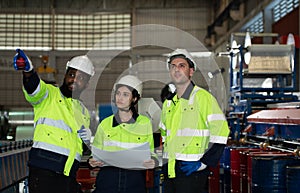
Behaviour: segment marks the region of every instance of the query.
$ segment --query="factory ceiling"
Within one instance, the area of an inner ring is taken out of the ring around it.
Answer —
[[[97,12],[122,11],[129,11],[136,8],[142,9],[146,9],[173,8],[189,8],[200,7],[206,4],[207,6],[207,1],[203,0],[189,0],[188,2],[184,0],[62,0],[4,0],[0,0],[0,11],[6,11],[17,12],[23,10],[47,11],[55,9],[55,11],[60,12],[68,13],[79,12]]]

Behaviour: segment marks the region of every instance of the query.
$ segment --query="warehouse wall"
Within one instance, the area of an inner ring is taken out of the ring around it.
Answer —
[[[299,27],[299,7],[298,7],[288,14],[283,18],[277,22],[273,24],[272,29],[273,27],[272,31],[281,35],[282,36],[286,36],[290,33],[293,33],[291,34],[295,35],[296,43],[296,58],[295,62],[296,76],[296,87],[299,92],[300,88],[300,81],[299,77],[300,73],[299,69],[300,67],[299,55],[300,47],[300,41],[299,36],[300,32]],[[282,42],[285,43],[287,42]]]
[[[202,41],[206,33],[206,27],[210,21],[210,3],[202,3],[201,8],[187,8],[151,9],[135,9],[132,13],[132,22],[137,25],[144,24],[160,24],[173,26],[191,34],[200,41]],[[96,105],[110,102],[110,97],[113,84],[115,82],[122,72],[129,68],[129,62],[142,62],[148,60],[156,60],[165,61],[165,56],[161,55],[167,53],[171,50],[164,48],[159,48],[151,53],[146,54],[145,48],[136,49],[135,53],[125,51],[111,61],[108,68],[102,73],[98,81],[95,93],[95,99],[94,104]],[[0,104],[7,108],[16,107],[31,107],[24,99],[21,89],[22,81],[20,72],[14,72],[12,65],[12,60],[15,53],[14,49],[9,51],[0,51],[1,57],[1,68],[5,67],[5,70],[0,70],[0,94]],[[40,51],[29,51],[25,52],[30,56],[36,68],[43,65],[41,61],[41,55],[49,55],[49,61],[48,65],[58,70],[57,78],[59,86],[61,84],[65,70],[65,63],[73,56],[88,53],[84,51],[59,51],[55,50],[46,52]],[[144,97],[153,97],[158,101],[161,88],[164,86],[161,82],[151,81],[145,83]],[[157,75],[157,72],[153,71],[147,75],[151,76],[151,73]],[[162,77],[169,76],[165,72]],[[92,89],[88,88],[87,91],[88,94]],[[173,41],[178,41],[175,36]],[[3,83],[7,81],[9,83]]]
[[[179,9],[138,9],[136,12],[136,25],[143,24],[159,24],[173,26],[185,31],[196,37],[201,41],[203,41],[205,37],[206,33],[206,28],[211,19],[210,17],[209,4],[199,8]]]

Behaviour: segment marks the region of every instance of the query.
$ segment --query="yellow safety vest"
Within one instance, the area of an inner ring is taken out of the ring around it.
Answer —
[[[226,119],[215,98],[210,93],[203,89],[196,86],[194,86],[188,100],[183,98],[178,99],[177,95],[174,96],[173,100],[166,100],[163,105],[160,124],[161,132],[164,144],[164,149],[163,158],[169,159],[168,174],[170,178],[175,178],[175,160],[192,161],[196,161],[202,158],[203,155],[207,149],[210,142],[213,143],[226,144],[229,131]]]
[[[89,128],[90,122],[90,116],[86,107],[78,100],[64,97],[59,88],[49,84],[47,84],[41,80],[37,90],[29,95],[23,87],[23,91],[26,99],[34,108],[34,128],[35,128],[33,140],[34,140],[32,147],[46,150],[63,155],[68,156],[64,169],[64,175],[69,176],[70,171],[75,159],[79,161],[81,160],[82,152],[82,141],[76,132],[81,128],[82,124],[85,128]]]
[[[103,150],[110,151],[115,151],[124,150],[132,148],[137,147],[146,142],[148,142],[150,146],[150,150],[154,153],[154,144],[152,127],[152,123],[148,117],[142,115],[138,115],[137,120],[133,123],[121,123],[113,128],[113,124],[114,114],[105,119],[99,124],[93,141],[93,145],[98,148]]]

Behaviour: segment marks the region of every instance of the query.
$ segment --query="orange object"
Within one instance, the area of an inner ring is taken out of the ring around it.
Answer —
[[[153,169],[150,169],[146,170],[146,187],[149,188],[153,188],[154,186],[154,171]]]
[[[209,183],[209,193],[219,193],[220,191],[219,182],[220,184],[220,164],[219,164],[215,167],[210,167],[209,170],[210,168]]]
[[[77,181],[81,186],[81,190],[84,191],[91,190],[95,188],[96,178],[97,175],[99,171],[99,169],[95,169],[91,170],[88,168],[79,168],[79,170],[77,172]]]

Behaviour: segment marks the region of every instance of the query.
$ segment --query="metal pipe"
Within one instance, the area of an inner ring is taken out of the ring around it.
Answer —
[[[286,152],[292,153],[297,156],[300,156],[300,154],[299,149],[292,150],[290,149],[278,147],[270,145],[267,143],[266,142],[264,143],[261,142],[261,143],[254,142],[246,140],[243,140],[244,143],[247,143],[253,145],[259,146],[259,147],[264,149],[266,148],[275,149],[273,150],[278,150]]]
[[[9,120],[8,122],[9,124],[18,125],[33,125],[34,123],[34,121],[32,120]]]
[[[290,150],[282,148],[281,148],[274,146],[267,146],[268,148],[278,150],[287,152],[295,154],[294,150]]]
[[[8,123],[14,125],[33,125],[34,123],[34,114],[33,110],[21,109],[13,109],[8,111]]]

